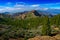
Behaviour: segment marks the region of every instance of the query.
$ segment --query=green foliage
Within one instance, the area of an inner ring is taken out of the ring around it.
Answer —
[[[45,17],[44,23],[42,28],[41,29],[41,34],[44,35],[50,35],[51,33],[51,29],[49,19],[48,17]]]
[[[4,28],[5,29],[5,31],[0,31],[0,34],[2,34],[3,37],[8,37],[9,38],[10,37],[16,38],[22,36],[26,38],[33,37],[36,35],[35,33],[37,29],[42,25],[42,27],[40,28],[40,31],[37,32],[40,32],[41,31],[41,33],[42,35],[50,35],[51,34],[51,25],[55,25],[60,28],[60,15],[56,15],[57,16],[51,17],[49,18],[49,17],[34,17],[34,18],[28,18],[23,20],[21,19],[20,21],[19,19],[12,19],[12,18],[0,18],[0,24],[2,24],[2,25],[7,25],[7,28]],[[25,31],[25,30],[33,30],[33,29],[36,29],[34,32],[30,33]],[[29,15],[29,17],[32,15]],[[11,26],[8,26],[11,25]],[[39,34],[40,34],[40,33]],[[29,36],[28,36],[29,35]]]

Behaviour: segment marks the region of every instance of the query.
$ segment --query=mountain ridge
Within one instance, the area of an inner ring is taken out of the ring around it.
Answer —
[[[16,13],[9,13],[9,12],[0,13],[1,15],[6,15],[6,17],[17,18],[20,19],[20,18],[25,19],[25,18],[30,18],[30,17],[33,18],[39,16],[40,17],[42,16],[43,17],[43,16],[49,16],[49,17],[53,17],[54,15],[50,12],[49,11],[51,11],[51,10],[45,10],[45,11],[42,11],[42,10],[32,10],[32,11],[16,12]],[[29,16],[31,16],[29,17]],[[53,12],[53,11],[52,12]]]

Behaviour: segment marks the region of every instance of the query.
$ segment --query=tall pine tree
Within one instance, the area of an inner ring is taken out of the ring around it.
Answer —
[[[44,19],[45,19],[43,22],[43,27],[41,29],[41,34],[44,35],[50,35],[51,33],[51,29],[50,25],[49,18],[47,15]]]

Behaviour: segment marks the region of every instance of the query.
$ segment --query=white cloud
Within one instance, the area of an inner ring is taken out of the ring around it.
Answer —
[[[14,4],[10,2],[6,3],[7,6],[3,7],[5,6],[0,6],[0,10],[1,12],[4,11],[15,11],[15,10],[19,11],[24,10],[22,11],[27,10],[35,10],[33,9],[38,10],[38,9],[43,10],[48,10],[48,8],[44,8],[44,7],[42,9],[42,6],[45,6],[45,7],[48,6],[59,4],[60,4],[60,3],[56,3],[44,4],[28,4],[24,2],[15,2],[17,3],[12,6],[13,7],[8,6]],[[60,9],[60,8],[56,8],[59,9]]]
[[[54,3],[42,4],[40,5],[60,5],[60,1],[59,3]]]
[[[39,7],[41,5],[37,4],[33,4],[35,5],[31,5],[31,7]]]
[[[35,4],[29,5],[23,2],[17,2],[17,3],[12,6],[12,7],[7,6],[3,7],[5,6],[0,6],[0,12],[7,12],[5,11],[10,12],[15,12],[18,11],[16,12],[22,11],[33,10],[37,10],[35,9],[39,10],[37,9],[46,10],[49,8],[41,8],[39,4]],[[8,1],[7,5],[11,5],[13,3],[9,2]]]
[[[22,10],[22,8],[18,8],[12,7],[3,7],[5,8],[0,8],[0,12],[11,12],[15,11]]]
[[[16,4],[27,4],[24,2],[16,2]]]
[[[26,5],[17,4],[15,5],[13,6],[15,7],[24,7]]]
[[[43,10],[48,10],[48,8],[43,8]]]

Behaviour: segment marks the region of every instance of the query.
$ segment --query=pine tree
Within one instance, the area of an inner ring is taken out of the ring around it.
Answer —
[[[56,17],[56,22],[57,28],[59,25],[60,18],[58,14]]]
[[[41,34],[44,35],[50,35],[51,33],[51,29],[49,19],[47,16],[43,19],[45,19],[43,25],[43,27],[41,29]]]

